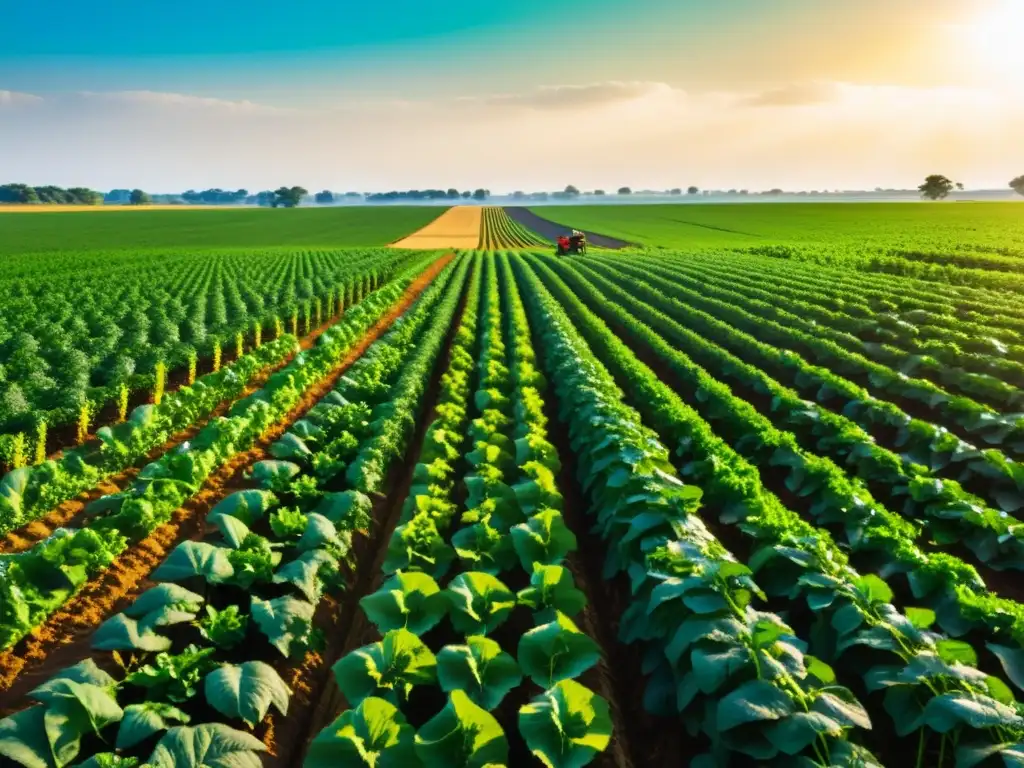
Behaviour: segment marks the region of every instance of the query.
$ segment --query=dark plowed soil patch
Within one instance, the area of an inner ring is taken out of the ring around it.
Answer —
[[[515,221],[542,236],[554,242],[559,236],[564,235],[573,228],[562,225],[541,217],[524,207],[509,206],[504,208],[505,212]],[[582,230],[586,236],[587,242],[591,245],[604,248],[617,249],[628,247],[633,244],[626,241],[586,230]]]
[[[238,455],[207,480],[202,490],[175,513],[171,521],[140,542],[131,546],[112,565],[89,582],[60,609],[13,648],[0,654],[0,692],[4,692],[3,707],[10,706],[57,671],[90,655],[89,638],[102,621],[120,610],[152,584],[147,578],[179,541],[202,535],[208,512],[226,496],[249,486],[243,473],[254,463],[268,457],[267,449],[296,421],[330,391],[344,373],[409,307],[445,266],[455,257],[448,253],[426,269],[407,289],[404,295],[361,339],[323,382],[307,391],[301,400],[281,422],[262,437],[254,448]]]
[[[74,526],[87,505],[102,496],[118,492],[127,486],[144,466],[183,442],[190,440],[208,423],[228,412],[233,403],[248,396],[262,387],[270,376],[291,362],[296,353],[290,353],[279,363],[268,367],[254,378],[246,389],[237,398],[222,401],[207,419],[201,420],[173,436],[162,445],[154,449],[133,466],[105,478],[95,487],[59,505],[45,516],[7,534],[0,541],[0,553],[6,553],[23,551],[51,535],[59,527]],[[339,314],[299,340],[299,349],[304,350],[311,349],[321,335],[344,315]],[[58,458],[62,452],[58,451],[49,458]],[[112,415],[107,422],[97,422],[114,424]],[[137,404],[149,401],[144,396]],[[94,440],[95,448],[99,447],[98,441]]]

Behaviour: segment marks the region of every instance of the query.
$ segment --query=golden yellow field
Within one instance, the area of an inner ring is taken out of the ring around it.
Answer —
[[[450,247],[475,249],[479,246],[482,220],[482,206],[455,206],[446,211],[436,219],[414,233],[392,244],[395,248],[418,249],[429,250]]]

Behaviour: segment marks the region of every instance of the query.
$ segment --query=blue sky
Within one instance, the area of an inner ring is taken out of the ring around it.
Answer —
[[[0,167],[28,182],[157,187],[268,185],[291,173],[310,185],[417,186],[448,173],[452,184],[551,185],[581,164],[591,184],[610,185],[631,174],[630,184],[679,186],[687,173],[698,184],[838,186],[870,177],[892,181],[943,161],[961,175],[995,176],[994,160],[969,150],[973,143],[1002,148],[1003,135],[935,119],[930,130],[891,121],[892,105],[910,104],[937,118],[950,109],[990,110],[998,126],[1015,117],[1005,95],[1019,93],[1023,81],[1006,75],[1015,66],[985,40],[1014,22],[1022,0],[548,0],[351,3],[344,0],[157,2],[117,0],[0,0]],[[808,148],[816,151],[815,164],[794,162]],[[778,165],[778,152],[789,153],[789,165]],[[303,143],[287,141],[288,125]],[[744,167],[727,160],[750,155]]]

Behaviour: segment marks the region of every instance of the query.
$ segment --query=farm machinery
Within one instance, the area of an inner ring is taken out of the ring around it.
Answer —
[[[585,255],[587,246],[585,234],[577,230],[573,230],[571,235],[561,235],[557,240],[556,255]]]

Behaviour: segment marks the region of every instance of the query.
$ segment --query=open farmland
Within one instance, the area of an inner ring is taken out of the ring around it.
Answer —
[[[197,210],[190,206],[179,206],[174,210],[152,210],[151,205],[134,208],[102,206],[91,211],[77,210],[65,211],[57,207],[34,206],[29,213],[0,211],[0,256],[55,251],[76,253],[86,250],[117,250],[237,248],[260,249],[277,246],[334,248],[383,246],[432,221],[444,209],[423,206],[339,207],[284,209],[256,208],[225,208]]]
[[[43,399],[4,435],[10,471],[0,486],[0,765],[53,766],[517,766],[647,768],[758,766],[995,768],[1024,765],[1024,384],[1024,305],[1007,260],[1018,259],[1017,225],[1003,206],[729,206],[733,219],[700,206],[643,206],[533,209],[560,224],[644,245],[555,258],[547,239],[501,208],[456,207],[393,236],[391,248],[212,250],[157,262],[130,249],[53,257],[46,272],[19,258],[3,307],[5,392],[64,375],[49,350],[68,348],[158,362],[191,345],[182,380],[143,381],[101,415],[38,449]],[[206,332],[208,348],[155,336],[161,313]],[[712,226],[765,231],[749,242],[724,244]],[[100,280],[119,274],[112,332]]]

